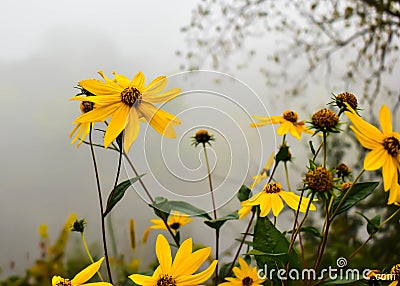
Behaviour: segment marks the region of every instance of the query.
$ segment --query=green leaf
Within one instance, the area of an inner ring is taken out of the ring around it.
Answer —
[[[208,220],[204,221],[205,224],[212,228],[216,229],[220,229],[226,221],[231,220],[236,220],[240,217],[239,216],[236,210],[235,212],[232,213],[220,218],[212,220]]]
[[[290,161],[291,157],[290,153],[289,152],[289,146],[284,145],[286,146],[281,146],[277,154],[275,160],[276,158],[276,164],[277,164],[281,161],[285,162]]]
[[[337,215],[342,213],[346,211],[370,195],[376,188],[379,184],[379,182],[365,182],[361,183],[357,183],[353,185],[345,201],[337,212]],[[339,197],[334,200],[332,207],[332,212],[336,210],[345,193],[344,191]]]
[[[207,213],[206,211],[196,207],[189,203],[182,201],[170,201],[166,198],[162,197],[156,197],[154,203],[149,205],[152,207],[156,210],[158,210],[164,213],[169,215],[169,213],[173,210],[179,211],[188,215],[191,216],[203,217],[210,220],[212,219]],[[157,213],[155,213],[159,216]]]
[[[266,254],[264,255],[255,255],[258,267],[262,269],[267,269],[268,273],[264,273],[267,277],[272,279],[274,285],[282,285],[282,281],[277,276],[277,271],[280,269],[285,269],[286,264],[289,263],[289,269],[300,269],[300,261],[298,256],[294,249],[293,249],[289,258],[288,254],[289,242],[283,234],[277,229],[275,227],[267,217],[258,217],[255,225],[254,232],[253,245],[256,250]]]
[[[111,192],[108,198],[105,213],[104,211],[103,217],[105,217],[114,207],[123,197],[127,189],[137,181],[143,176],[146,174],[143,174],[131,179],[129,179],[117,185]]]
[[[134,283],[130,278],[128,278],[123,282],[122,286],[136,286],[139,284]]]
[[[310,226],[305,226],[307,227],[302,227],[300,228],[300,232],[302,232],[309,233],[315,236],[316,237],[322,238],[322,236],[318,229],[314,227]],[[290,230],[285,233],[292,233],[292,230]]]
[[[316,153],[315,149],[313,145],[313,143],[310,139],[309,144],[309,146],[311,151],[314,157],[316,154]]]
[[[381,217],[380,215],[376,215],[374,218],[370,219],[365,216],[365,215],[360,212],[356,212],[360,215],[367,220],[367,231],[369,235],[376,233],[378,230],[379,232],[379,228],[381,221]]]
[[[248,199],[249,199],[250,195],[251,195],[251,191],[247,186],[243,185],[242,185],[237,194],[237,198],[238,198],[240,202],[242,202]]]
[[[268,256],[278,256],[287,255],[287,253],[267,253],[260,251],[256,249],[254,249],[250,250],[247,254],[248,255],[252,255],[257,256],[255,255]]]

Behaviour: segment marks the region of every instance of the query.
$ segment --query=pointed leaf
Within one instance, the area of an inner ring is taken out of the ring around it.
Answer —
[[[220,218],[213,220],[208,220],[204,221],[205,224],[212,228],[216,229],[220,229],[226,221],[231,220],[235,220],[239,219],[239,215],[238,215],[237,211]]]
[[[186,214],[190,216],[194,216],[203,217],[207,219],[211,220],[211,218],[207,213],[206,211],[196,207],[189,203],[182,201],[170,201],[166,198],[162,197],[156,197],[155,200],[154,204],[150,204],[150,206],[154,208],[155,210],[159,210],[163,212],[169,214],[173,210],[179,211]],[[159,216],[157,213],[156,214]]]
[[[127,189],[137,181],[143,176],[146,174],[143,174],[131,179],[129,179],[117,185],[111,192],[108,198],[107,203],[106,209],[103,215],[105,217],[114,207],[123,197]]]
[[[248,200],[251,194],[251,190],[247,187],[248,186],[242,185],[237,194],[237,197],[241,203],[243,201]]]

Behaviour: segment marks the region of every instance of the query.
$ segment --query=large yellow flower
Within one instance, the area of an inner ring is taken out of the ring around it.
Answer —
[[[262,116],[252,116],[260,121],[249,125],[254,128],[264,126],[270,124],[280,124],[277,130],[277,134],[280,136],[290,133],[294,138],[301,139],[301,133],[305,132],[310,134],[314,133],[308,129],[305,125],[304,121],[298,121],[298,115],[295,111],[288,110],[283,113],[283,116],[270,116],[266,117]]]
[[[246,216],[250,212],[252,207],[259,205],[260,207],[260,217],[264,217],[269,214],[272,208],[273,215],[277,217],[282,210],[284,206],[282,200],[284,200],[289,207],[297,211],[300,201],[300,197],[292,192],[284,191],[281,184],[277,182],[267,183],[264,187],[262,191],[254,195],[249,199],[241,203],[242,209],[238,211],[240,219]],[[300,212],[305,212],[309,203],[310,199],[303,197],[301,201],[300,208]],[[315,205],[311,204],[310,206],[310,210],[316,210]]]
[[[71,280],[58,276],[54,276],[52,279],[52,286],[78,286],[82,285],[82,286],[86,285],[95,286],[111,286],[113,285],[107,282],[106,282],[84,283],[97,273],[99,269],[104,258],[101,258],[101,259],[94,263],[93,263],[84,269],[80,272]]]
[[[176,286],[191,285],[193,286],[202,284],[211,277],[215,270],[217,262],[217,260],[213,261],[210,266],[203,271],[193,275],[209,256],[211,252],[211,248],[203,248],[192,253],[192,239],[190,238],[184,241],[179,248],[176,254],[173,263],[170,247],[167,240],[163,235],[159,234],[156,243],[156,253],[159,263],[159,265],[151,277],[139,274],[130,275],[129,278],[137,284],[149,286],[167,285]]]
[[[388,204],[392,204],[396,202],[400,202],[400,187],[398,183],[398,174],[400,170],[400,134],[392,130],[391,114],[389,109],[385,104],[380,108],[379,119],[382,131],[371,124],[365,121],[357,115],[355,111],[348,106],[349,111],[344,112],[351,121],[354,126],[350,126],[362,146],[371,150],[366,156],[364,162],[364,170],[377,170],[381,168],[383,177],[384,189],[386,191],[390,190]]]
[[[176,232],[183,226],[193,221],[193,218],[191,218],[186,214],[177,211],[173,211],[172,215],[169,216],[168,219],[167,223],[170,228],[175,232]],[[151,219],[150,221],[154,224],[150,226],[145,230],[145,231],[143,235],[142,242],[146,244],[147,238],[151,229],[161,229],[165,230],[167,229],[165,224],[163,220],[161,219]]]
[[[79,85],[84,89],[95,95],[95,96],[82,97],[78,96],[71,98],[75,100],[87,101],[95,103],[95,107],[93,111],[83,114],[74,121],[78,123],[101,122],[112,116],[105,134],[104,139],[104,146],[107,148],[117,137],[124,129],[124,149],[127,153],[131,146],[139,134],[140,125],[139,118],[143,117],[159,133],[168,138],[175,138],[176,134],[173,126],[180,124],[180,120],[175,116],[160,109],[156,108],[153,104],[166,102],[179,95],[181,90],[176,88],[160,93],[165,87],[168,79],[164,76],[160,76],[155,79],[146,86],[143,72],[138,72],[131,81],[126,77],[122,75],[114,73],[115,78],[111,80],[104,75],[102,71],[98,71],[105,81],[91,79],[80,81]]]
[[[238,261],[239,261],[240,268],[235,266],[232,270],[236,277],[228,277],[224,278],[229,282],[225,282],[218,285],[220,286],[257,286],[262,285],[262,283],[266,280],[264,279],[260,279],[258,275],[257,268],[255,267],[251,267],[247,264],[245,260],[239,257]]]

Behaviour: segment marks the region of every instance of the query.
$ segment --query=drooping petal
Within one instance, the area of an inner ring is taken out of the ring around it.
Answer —
[[[121,104],[115,104],[107,106],[106,106],[94,109],[94,110],[82,114],[73,121],[75,122],[81,123],[102,122],[104,121],[108,118],[117,110],[120,105]]]
[[[377,147],[377,146],[381,145],[381,142],[383,142],[383,135],[382,135],[378,138],[374,138],[367,136],[366,136],[357,130],[354,126],[350,126],[350,128],[355,134],[357,139],[363,147],[364,147],[371,150]]]
[[[371,124],[365,121],[360,117],[356,114],[348,111],[345,111],[345,113],[351,121],[356,128],[365,136],[369,137],[370,138],[374,138],[376,141],[378,138],[382,138],[383,135],[381,131],[377,128]]]
[[[113,104],[122,102],[121,101],[121,96],[118,92],[118,94],[109,95],[105,96],[84,96],[86,97],[80,96],[76,96],[69,99],[71,100],[76,100],[93,102],[95,104],[95,108]]]
[[[112,118],[106,130],[106,132],[104,138],[104,147],[107,148],[118,136],[124,129],[126,125],[128,115],[129,111],[129,106],[124,104],[123,104],[113,113]]]
[[[156,253],[161,269],[161,273],[165,274],[169,274],[171,269],[172,260],[171,251],[169,244],[167,240],[163,235],[159,234],[157,237],[156,244]]]
[[[384,148],[383,145],[378,145],[380,146],[376,148],[371,151],[365,156],[364,163],[364,169],[367,170],[376,170],[382,167],[385,162],[389,159],[388,156],[389,156],[387,152]]]
[[[176,97],[181,93],[181,89],[177,88],[175,88],[158,95],[150,95],[147,91],[142,94],[143,98],[146,102],[153,103],[161,103],[166,102]]]
[[[260,121],[258,122],[253,123],[249,126],[254,128],[256,127],[260,127],[269,124],[276,124],[281,123],[287,121],[281,116],[251,116],[254,118]]]
[[[389,156],[386,157],[389,157],[385,161],[382,168],[382,174],[384,186],[384,190],[387,191],[392,188],[397,184],[397,172],[396,167],[393,161],[395,159]],[[396,179],[395,181],[394,183],[394,179]]]
[[[100,268],[101,264],[104,259],[104,257],[100,259],[97,262],[93,263],[84,269],[75,276],[71,281],[71,282],[73,286],[82,284],[89,280],[90,278],[94,276],[94,275]]]
[[[124,149],[126,153],[128,153],[132,145],[137,138],[139,134],[140,128],[140,124],[138,112],[137,113],[136,107],[132,107],[129,112],[125,129],[124,138]]]
[[[131,82],[126,76],[119,74],[118,74],[114,71],[113,73],[116,81],[121,87],[125,88],[130,86]]]
[[[380,123],[383,134],[387,135],[388,134],[392,133],[392,127],[391,114],[389,109],[386,105],[382,105],[381,110],[380,108],[379,119]]]
[[[208,268],[201,272],[193,275],[178,277],[176,279],[177,284],[184,285],[197,285],[201,284],[210,278],[213,274],[215,270],[216,266],[218,262],[217,260],[214,260],[210,265]]]
[[[281,198],[278,193],[275,194],[271,194],[271,204],[273,213],[276,218],[282,210],[284,206]]]
[[[122,90],[119,86],[110,84],[110,83],[103,82],[99,80],[93,79],[89,79],[87,80],[83,80],[78,83],[81,87],[93,94],[97,96],[107,96],[111,95],[120,94]]]
[[[127,277],[133,281],[133,282],[139,285],[156,285],[157,280],[150,276],[147,276],[139,274],[133,274]]]
[[[142,95],[151,96],[149,95],[154,95],[162,91],[166,86],[168,81],[166,77],[164,76],[159,76],[152,81],[145,87],[144,87]]]
[[[106,282],[94,282],[92,283],[87,283],[81,285],[83,286],[114,286],[110,283]]]
[[[279,194],[281,197],[290,208],[297,211],[300,200],[300,196],[299,196],[292,192],[281,191]],[[310,201],[310,199],[305,197],[303,197],[301,201],[300,210],[300,212],[305,212]],[[316,209],[315,205],[311,204],[309,210],[316,210]]]
[[[140,71],[134,76],[131,82],[131,86],[135,87],[140,91],[142,91],[144,85],[145,79],[144,74]]]
[[[252,209],[252,206],[244,206],[238,211],[239,219],[241,219],[248,215]]]

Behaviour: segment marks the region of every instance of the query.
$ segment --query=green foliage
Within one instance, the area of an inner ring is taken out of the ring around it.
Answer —
[[[240,217],[239,216],[236,210],[235,212],[229,214],[223,217],[212,220],[208,220],[204,221],[205,224],[214,229],[220,230],[219,229],[229,220],[236,220]]]

